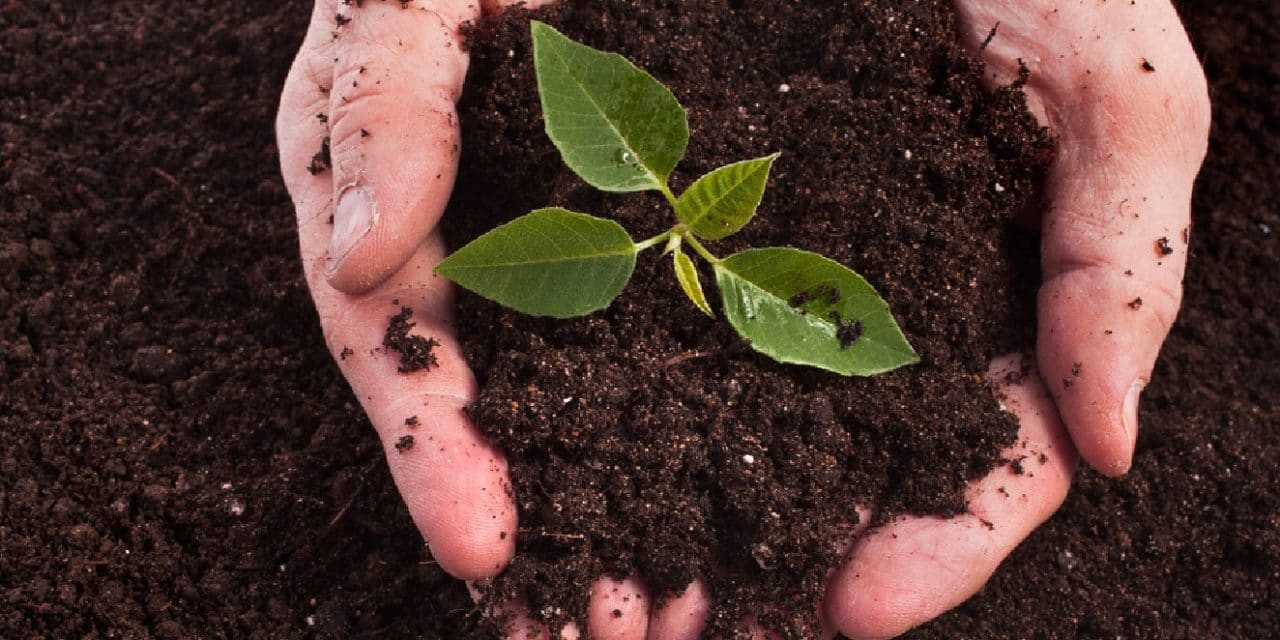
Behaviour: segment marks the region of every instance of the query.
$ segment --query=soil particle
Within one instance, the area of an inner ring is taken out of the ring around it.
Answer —
[[[1012,472],[1016,475],[1024,475],[1026,472],[1023,462],[1026,458],[1026,456],[1019,456],[1009,461],[1009,465]]]
[[[788,301],[789,306],[796,308],[801,307],[807,303],[815,299],[814,295],[811,291],[805,290],[806,291],[801,291],[792,296]]]
[[[394,446],[397,451],[403,453],[413,448],[415,443],[415,439],[413,435],[402,435],[397,441]]]
[[[398,372],[409,373],[422,370],[429,370],[437,366],[438,361],[433,349],[440,345],[436,339],[423,337],[418,335],[410,335],[410,331],[416,324],[408,321],[413,314],[412,308],[402,306],[400,312],[390,318],[383,340],[383,346],[399,354]]]
[[[1161,237],[1156,242],[1156,249],[1158,254],[1162,256],[1168,256],[1174,252],[1169,240],[1168,237]]]
[[[1136,310],[1140,309],[1143,305],[1143,301],[1141,297],[1138,297],[1128,303],[1128,306],[1132,309]]]
[[[150,382],[171,382],[178,379],[183,375],[184,367],[184,359],[172,349],[157,345],[139,347],[133,354],[130,371],[142,380]]]
[[[840,344],[841,349],[847,349],[854,345],[861,338],[863,331],[863,327],[861,321],[851,320],[840,320],[837,325],[837,329],[836,336]]]
[[[1151,73],[1155,72],[1155,66],[1146,58],[1142,58],[1141,63],[1141,67],[1144,72]]]
[[[330,169],[332,165],[330,146],[330,139],[327,135],[321,142],[319,151],[314,154],[307,168],[312,175],[318,175]]]

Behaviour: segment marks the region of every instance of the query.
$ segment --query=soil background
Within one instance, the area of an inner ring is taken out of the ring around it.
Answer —
[[[284,74],[305,28],[309,3],[192,2],[169,4],[9,1],[0,6],[0,636],[7,638],[118,637],[480,637],[466,591],[435,568],[396,494],[370,429],[325,350],[298,264],[292,210],[279,178],[271,124]],[[1062,510],[1018,549],[980,595],[909,637],[1265,638],[1280,627],[1280,439],[1278,407],[1280,336],[1280,192],[1275,85],[1280,81],[1280,8],[1268,1],[1179,3],[1209,76],[1216,108],[1210,154],[1197,193],[1186,303],[1142,404],[1143,426],[1133,473],[1116,482],[1084,470]]]

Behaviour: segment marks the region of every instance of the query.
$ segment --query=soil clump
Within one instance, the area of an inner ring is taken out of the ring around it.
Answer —
[[[875,505],[881,518],[908,513],[952,515],[964,511],[964,483],[989,471],[1016,436],[1015,422],[1001,411],[984,378],[990,358],[1032,346],[1038,257],[1036,235],[1016,225],[1015,214],[1030,206],[1053,148],[1012,88],[990,93],[979,84],[981,66],[959,50],[949,3],[689,3],[671,1],[573,3],[537,12],[537,16],[587,45],[622,54],[670,86],[690,114],[690,150],[674,176],[676,191],[719,165],[781,151],[758,215],[743,231],[711,247],[722,255],[753,246],[792,246],[824,254],[863,273],[888,301],[923,362],[886,375],[854,379],[769,361],[748,348],[726,323],[709,320],[681,297],[667,262],[652,252],[641,254],[633,282],[609,309],[583,319],[557,321],[527,317],[470,294],[462,296],[458,327],[482,390],[471,417],[508,455],[521,522],[517,560],[495,585],[499,596],[526,595],[531,611],[555,625],[584,618],[588,586],[601,575],[640,575],[658,598],[679,592],[701,575],[713,596],[712,630],[728,635],[748,613],[793,639],[818,635],[813,609],[793,604],[819,600],[826,571],[841,560],[836,548],[858,521],[855,505]],[[610,195],[592,189],[565,167],[543,129],[525,13],[513,12],[471,31],[472,69],[459,111],[463,129],[462,165],[444,230],[453,247],[532,209],[552,205],[613,218],[639,239],[660,233],[670,218],[657,194]],[[841,342],[857,341],[861,326],[842,325]]]

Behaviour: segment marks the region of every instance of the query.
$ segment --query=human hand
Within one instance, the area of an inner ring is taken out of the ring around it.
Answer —
[[[460,132],[454,109],[469,63],[457,28],[496,6],[465,0],[449,2],[408,2],[316,0],[310,27],[286,82],[276,123],[283,177],[296,206],[302,261],[328,346],[381,438],[392,474],[414,520],[442,568],[462,579],[480,579],[497,574],[513,555],[517,516],[507,492],[506,467],[502,455],[487,443],[460,410],[474,398],[475,385],[451,326],[453,301],[449,285],[429,270],[446,253],[437,223],[447,203],[457,169]],[[435,338],[438,366],[425,373],[400,374],[394,355],[379,351],[388,321],[403,305],[413,309],[414,334]],[[413,448],[395,447],[406,434],[416,437]],[[405,421],[414,416],[422,423],[414,430]]]
[[[362,8],[318,0],[312,26],[287,83],[277,124],[286,183],[297,205],[304,265],[330,347],[385,443],[392,475],[440,565],[456,576],[476,580],[497,573],[514,552],[515,510],[505,492],[505,465],[458,410],[474,396],[474,385],[449,326],[451,291],[429,268],[445,254],[436,223],[447,199],[457,162],[457,123],[453,111],[467,59],[458,44],[456,27],[479,11],[464,0],[432,9],[369,1]],[[975,485],[971,492],[972,515],[950,521],[923,518],[900,521],[860,541],[849,563],[833,576],[824,612],[851,637],[882,637],[898,633],[959,603],[983,583],[1004,556],[1058,506],[1065,494],[1075,454],[1033,382],[1012,391],[1009,403],[1023,418],[1023,439],[1050,457],[1034,476],[1001,477],[1006,469]],[[1135,84],[1113,63],[1110,81],[1089,87],[1096,103],[1081,99],[1071,91],[1097,59],[1133,42],[1076,40],[1093,25],[1087,15],[1057,17],[1052,39],[1034,33],[1035,22],[1010,20],[984,53],[997,76],[993,79],[1008,82],[1022,55],[1034,73],[1027,87],[1034,111],[1058,133],[1063,154],[1054,168],[1049,193],[1054,202],[1103,202],[1114,191],[1156,183],[1144,207],[1184,216],[1194,167],[1182,192],[1167,187],[1178,181],[1175,171],[1160,171],[1177,141],[1177,127],[1152,127],[1151,114],[1167,114],[1174,72],[1188,60],[1199,73],[1172,8],[1165,8],[1175,27],[1164,32],[1145,16],[1133,19],[1145,41],[1161,48],[1164,95],[1123,105]],[[647,600],[627,597],[643,590],[637,581],[601,581],[593,593],[591,630],[596,638],[694,638],[707,601],[699,585],[649,618]],[[1082,270],[1072,260],[1089,260],[1085,248],[1115,258],[1137,255],[1134,234],[1161,216],[1119,221],[1129,238],[1114,238],[1057,210],[1046,218],[1046,257],[1061,254],[1062,281],[1080,287],[1096,275],[1108,293],[1115,287],[1093,266]],[[1093,369],[1081,369],[1073,395],[1059,399],[1087,417],[1106,379],[1124,378],[1123,363],[1143,361],[1121,347],[1151,339],[1146,375],[1178,299],[1152,300],[1143,315],[1119,316],[1110,353],[1098,362],[1098,378],[1086,377]],[[415,310],[416,333],[437,338],[441,368],[428,374],[397,374],[395,362],[368,349],[379,343],[395,298]],[[966,40],[976,49],[991,27],[982,23],[1025,10],[961,7]],[[1080,342],[1041,340],[1041,363],[1053,381]],[[1147,182],[1104,180],[1134,163],[1133,157],[1107,157],[1109,144],[1154,166]],[[419,415],[432,440],[402,454],[393,445],[406,433],[404,418]],[[1049,336],[1071,336],[1046,319],[1067,316],[1070,304],[1049,305],[1042,296],[1041,331]],[[311,175],[306,169],[329,131],[333,170]],[[1051,52],[1053,42],[1079,49],[1075,65],[1062,64]],[[1185,250],[1163,264],[1180,279]],[[994,500],[992,483],[999,482],[1015,500]],[[1122,139],[1107,141],[1096,133],[1119,130]],[[616,618],[609,613],[624,601],[626,615]],[[1136,278],[1160,277],[1133,266]],[[1097,21],[1109,31],[1122,31],[1120,24]],[[1101,176],[1088,161],[1103,158]],[[1122,106],[1125,119],[1107,120]],[[1171,302],[1167,315],[1160,315],[1161,302]],[[1159,44],[1172,36],[1178,47]]]
[[[1001,468],[969,489],[970,515],[950,521],[919,517],[896,522],[858,541],[849,562],[830,579],[825,610],[832,624],[850,638],[890,638],[957,605],[978,590],[1008,553],[1059,506],[1067,491],[1076,450],[1101,473],[1118,476],[1129,470],[1136,440],[1138,394],[1149,379],[1159,351],[1179,308],[1188,244],[1191,190],[1207,148],[1209,105],[1205,78],[1177,14],[1168,0],[1125,3],[1004,2],[996,0],[956,0],[963,43],[988,64],[988,82],[995,88],[1018,80],[1021,60],[1030,73],[1024,86],[1030,110],[1057,140],[1057,156],[1046,179],[1047,210],[1042,221],[1042,286],[1039,294],[1037,363],[1054,403],[1045,400],[1040,382],[1012,389],[1009,404],[1023,421],[1020,439],[1031,446],[1008,456],[1045,453],[1047,463],[1028,478]],[[997,495],[999,485],[1010,495]]]
[[[328,346],[379,435],[393,477],[413,519],[442,569],[457,577],[473,581],[497,575],[514,554],[517,525],[503,455],[488,444],[460,410],[474,399],[476,387],[452,328],[453,301],[451,285],[430,270],[446,253],[437,224],[447,203],[457,169],[460,134],[455,108],[469,63],[457,27],[514,2],[510,0],[412,2],[316,0],[308,32],[286,80],[276,124],[283,178],[295,204],[304,270]],[[435,338],[438,366],[421,373],[401,374],[395,356],[379,350],[389,320],[403,305],[412,309],[413,335]],[[611,580],[596,584],[592,620],[612,621],[618,595]],[[512,633],[522,635],[528,620],[516,618]],[[413,447],[405,448],[400,438],[414,435]],[[417,417],[420,425],[412,429],[405,420]]]

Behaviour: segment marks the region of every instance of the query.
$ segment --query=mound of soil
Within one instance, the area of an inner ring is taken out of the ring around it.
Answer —
[[[658,598],[681,593],[695,576],[704,576],[714,600],[712,629],[727,635],[747,613],[795,638],[818,635],[813,608],[791,605],[820,599],[825,573],[840,560],[836,549],[858,519],[854,504],[878,505],[884,518],[905,511],[950,514],[964,511],[964,482],[989,471],[1017,431],[983,380],[990,358],[1032,345],[1038,256],[1035,234],[1015,227],[1015,214],[1029,205],[1052,149],[1013,89],[990,93],[979,86],[980,66],[958,50],[949,3],[747,3],[666,1],[576,3],[538,12],[537,16],[591,46],[621,53],[671,87],[690,113],[691,142],[675,178],[677,190],[716,166],[781,150],[759,213],[744,231],[711,247],[725,254],[748,247],[789,245],[821,253],[861,272],[881,291],[923,360],[921,364],[873,378],[844,378],[812,369],[779,365],[751,351],[725,322],[708,320],[680,295],[668,261],[643,253],[628,290],[606,311],[570,322],[531,318],[472,295],[463,296],[458,327],[482,389],[471,416],[508,455],[521,522],[517,559],[495,586],[500,598],[527,593],[531,609],[557,626],[568,618],[584,620],[588,586],[601,575],[642,575]],[[660,194],[610,195],[593,190],[565,167],[542,128],[526,14],[513,12],[470,33],[473,65],[460,109],[464,134],[462,168],[444,230],[455,247],[527,211],[549,205],[608,216],[642,239],[668,229],[674,218]]]
[[[204,0],[165,4],[12,0],[0,4],[0,510],[0,637],[487,638],[465,590],[436,569],[394,490],[373,433],[326,351],[301,276],[291,204],[280,183],[271,127],[280,87],[311,10],[308,2],[251,3]],[[1280,162],[1274,114],[1280,111],[1280,6],[1268,0],[1181,3],[1211,81],[1216,117],[1210,154],[1198,191],[1186,304],[1142,405],[1143,429],[1133,472],[1118,482],[1083,471],[1064,508],[1013,555],[979,596],[908,637],[1154,638],[1266,638],[1280,627],[1280,476],[1280,366],[1280,292],[1272,275],[1280,269]],[[814,68],[771,79],[742,56],[742,88],[690,86],[695,61],[682,61],[595,26],[579,25],[579,37],[623,51],[670,83],[693,114],[693,154],[679,174],[686,181],[720,160],[786,152],[751,242],[790,239],[793,198],[808,195],[808,215],[830,226],[805,241],[861,270],[883,291],[931,366],[973,367],[986,353],[965,354],[938,326],[909,269],[881,274],[868,260],[913,260],[962,230],[931,226],[909,250],[849,235],[842,250],[834,234],[867,232],[847,222],[858,211],[795,190],[818,183],[827,165],[797,162],[804,134],[754,103],[793,110],[804,91],[834,90]],[[707,351],[713,354],[635,371],[607,389],[662,376],[684,381],[695,366],[720,373],[689,393],[725,403],[738,376],[737,406],[764,407],[781,432],[801,436],[826,419],[801,404],[837,391],[732,347],[721,330],[670,294],[655,309],[641,307],[643,287],[670,287],[667,272],[652,271],[625,293],[609,320],[634,316],[668,332],[659,343],[630,347],[644,358]],[[893,509],[948,509],[947,485],[970,472],[953,458],[865,490]],[[623,218],[638,235],[660,203],[594,196],[566,178],[530,191],[509,216],[553,201]],[[830,176],[848,184],[841,196],[865,203],[912,191],[913,172],[894,171],[901,184],[868,182],[864,173]],[[927,138],[877,149],[862,160],[883,177],[885,164],[919,158]],[[838,57],[899,46],[886,32],[884,44],[859,33],[826,36],[853,47]],[[905,92],[919,81],[882,72],[878,66],[845,71]],[[1006,108],[979,97],[938,111],[944,117]],[[514,65],[476,62],[511,87],[528,80]],[[989,322],[1019,310],[993,293],[995,309],[961,303]],[[777,396],[743,397],[741,384],[781,379]],[[674,389],[663,411],[705,412]],[[541,146],[536,116],[510,121]],[[528,326],[530,337],[554,346],[556,327]],[[733,470],[730,448],[701,463]],[[891,7],[931,26],[937,12]],[[799,114],[829,126],[838,115],[819,109]],[[825,152],[844,165],[848,147],[833,140]],[[950,44],[922,40],[920,51],[950,52]],[[1018,170],[997,165],[976,168],[985,177]],[[931,479],[941,486],[934,494],[909,484]],[[956,328],[989,337],[991,324]],[[862,424],[871,433],[893,436],[887,425]],[[558,160],[549,155],[539,169],[558,173]],[[987,284],[1012,293],[1017,278]],[[1012,260],[1016,247],[997,247],[995,253]],[[954,178],[922,174],[925,185]],[[890,130],[864,132],[885,141]],[[851,413],[832,399],[831,412]]]

